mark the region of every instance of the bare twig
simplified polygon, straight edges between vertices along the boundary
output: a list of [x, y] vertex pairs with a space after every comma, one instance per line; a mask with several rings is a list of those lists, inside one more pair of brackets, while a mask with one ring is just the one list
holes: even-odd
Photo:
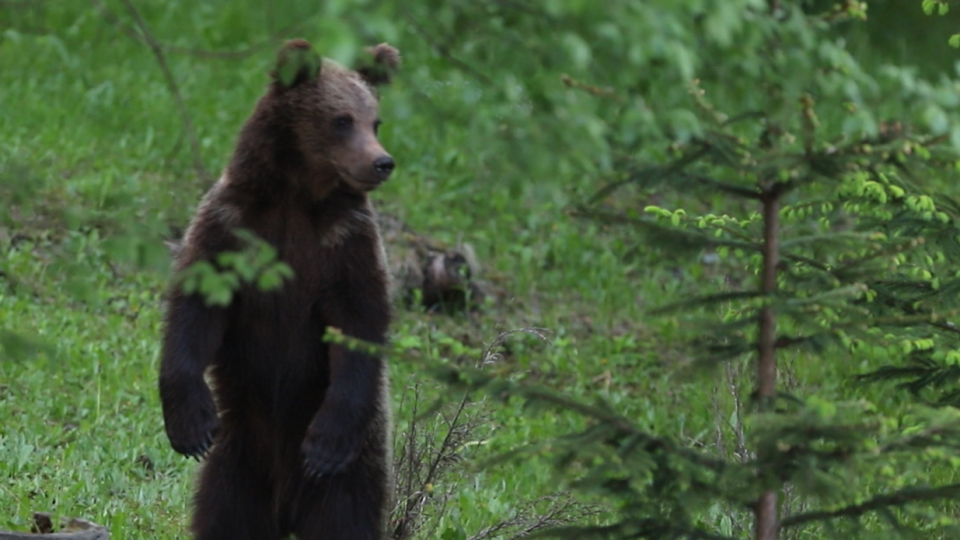
[[[240, 50], [213, 50], [199, 49], [157, 42], [160, 48], [166, 52], [191, 55], [203, 59], [239, 60], [255, 55], [274, 46], [286, 37], [295, 32], [303, 23], [299, 21], [286, 26], [275, 32], [271, 31], [271, 35], [263, 40]], [[101, 15], [119, 30], [132, 38], [149, 45], [148, 41], [143, 34], [123, 21], [98, 0], [94, 3]], [[268, 18], [271, 18], [272, 8], [268, 7]], [[271, 22], [270, 27], [274, 27]]]
[[[595, 507], [582, 505], [567, 495], [559, 494], [554, 494], [529, 501], [508, 518], [481, 530], [469, 537], [469, 540], [488, 540], [494, 538], [505, 538], [512, 540], [526, 537], [536, 532], [573, 523], [582, 519], [599, 513], [599, 509]], [[542, 504], [549, 504], [548, 508], [541, 512], [536, 509]]]
[[[396, 461], [398, 481], [398, 503], [391, 526], [393, 540], [408, 540], [414, 537], [435, 538], [435, 528], [441, 521], [435, 518], [443, 515], [453, 491], [450, 487], [441, 488], [441, 483], [464, 462], [464, 450], [483, 446], [485, 434], [480, 432], [490, 421], [482, 402], [473, 402], [466, 391], [452, 407], [442, 407], [437, 414], [426, 419], [420, 411], [421, 387], [414, 384], [402, 397], [402, 405], [413, 412], [404, 414], [412, 419], [404, 435], [402, 449]], [[527, 501], [513, 515], [478, 532], [470, 538], [477, 540], [499, 537], [519, 538], [537, 530], [566, 524], [592, 514], [590, 507], [580, 505], [565, 495], [552, 496]], [[517, 331], [501, 333], [487, 345], [477, 358], [474, 367], [478, 369], [496, 361], [499, 355], [498, 350], [507, 338], [516, 333], [528, 333], [543, 339], [545, 331], [537, 328], [525, 328]], [[425, 519], [425, 511], [429, 508], [431, 519]], [[411, 390], [412, 394], [409, 403], [407, 397]]]
[[493, 80], [467, 63], [453, 56], [448, 45], [440, 42], [424, 29], [417, 21], [408, 10], [402, 10], [403, 15], [414, 28], [430, 45], [434, 50], [458, 68], [470, 74], [484, 83], [489, 86], [494, 86]]
[[[182, 119], [193, 157], [194, 167], [198, 177], [205, 182], [213, 179], [206, 170], [202, 158], [199, 141], [196, 134], [191, 117], [187, 109], [178, 85], [168, 65], [161, 46], [153, 36], [144, 20], [130, 0], [121, 0], [129, 13], [134, 20], [142, 36], [141, 39], [149, 46], [157, 61], [163, 73], [169, 90], [173, 97]], [[106, 13], [110, 10], [99, 0], [94, 0], [94, 3], [102, 13]], [[114, 14], [112, 19], [119, 20]]]
[[[416, 482], [415, 477], [418, 468], [414, 462], [418, 454], [417, 447], [419, 428], [419, 424], [417, 420], [419, 416], [420, 388], [418, 384], [413, 390], [412, 415], [413, 420], [410, 424], [407, 431], [404, 446], [396, 465], [396, 470], [403, 476], [398, 486], [404, 497], [400, 504], [405, 505], [402, 514], [396, 521], [392, 538], [396, 540], [403, 540], [410, 537], [414, 526], [414, 520], [420, 514], [419, 508], [425, 500], [425, 494], [422, 486]], [[416, 484], [417, 490], [412, 489]], [[403, 410], [403, 403], [399, 409]], [[405, 392], [403, 402], [406, 397]]]
[[[413, 537], [421, 527], [424, 507], [429, 503], [439, 504], [441, 514], [446, 505], [447, 493], [435, 492], [435, 488], [453, 465], [460, 461], [460, 455], [465, 447], [478, 438], [478, 431], [488, 420], [483, 413], [466, 414], [471, 403], [465, 393], [452, 413], [439, 412], [433, 421], [425, 424], [420, 414], [420, 386], [413, 386], [412, 419], [405, 436], [403, 448], [396, 465], [400, 481], [398, 485], [399, 515], [394, 518], [392, 536], [393, 540], [406, 540]], [[440, 429], [445, 431], [440, 444], [434, 444]]]
[[620, 103], [626, 102], [624, 98], [616, 93], [614, 89], [609, 87], [603, 88], [580, 81], [566, 74], [561, 74], [560, 79], [566, 86], [584, 91], [595, 96], [612, 99]]
[[725, 363], [726, 376], [728, 388], [732, 398], [734, 407], [734, 416], [735, 424], [731, 426], [736, 436], [736, 447], [735, 454], [742, 463], [747, 463], [753, 458], [747, 447], [743, 414], [743, 407], [739, 382], [742, 374], [734, 371], [734, 367], [731, 362]]

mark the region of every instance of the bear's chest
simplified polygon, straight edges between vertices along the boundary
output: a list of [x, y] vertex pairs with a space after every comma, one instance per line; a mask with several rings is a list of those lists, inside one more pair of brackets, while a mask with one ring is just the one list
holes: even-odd
[[293, 274], [292, 278], [286, 280], [278, 295], [272, 295], [283, 309], [295, 308], [304, 309], [328, 292], [350, 277], [350, 270], [369, 257], [366, 239], [371, 228], [376, 226], [371, 217], [364, 212], [348, 210], [322, 213], [292, 212], [269, 214], [251, 225], [254, 232], [270, 246], [276, 261], [289, 267]]

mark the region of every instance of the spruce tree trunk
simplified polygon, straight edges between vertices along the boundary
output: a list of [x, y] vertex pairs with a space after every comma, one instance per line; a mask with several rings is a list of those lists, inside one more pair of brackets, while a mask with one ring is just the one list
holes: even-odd
[[[758, 363], [757, 380], [757, 394], [760, 412], [772, 411], [775, 403], [777, 370], [776, 361], [776, 324], [774, 309], [768, 304], [759, 313]], [[762, 198], [764, 225], [763, 268], [761, 280], [761, 291], [769, 302], [775, 294], [777, 289], [778, 241], [780, 194], [774, 185], [766, 188]], [[762, 494], [756, 504], [756, 540], [776, 540], [778, 531], [777, 502], [777, 491], [771, 490]], [[767, 476], [771, 471], [761, 470], [760, 475]], [[764, 456], [759, 456], [761, 463]]]

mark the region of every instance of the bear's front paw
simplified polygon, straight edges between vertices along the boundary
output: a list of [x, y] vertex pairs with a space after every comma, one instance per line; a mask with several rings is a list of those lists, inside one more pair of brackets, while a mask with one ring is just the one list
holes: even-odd
[[359, 454], [360, 444], [360, 437], [355, 433], [348, 432], [342, 428], [338, 429], [322, 422], [321, 425], [311, 425], [302, 446], [305, 471], [308, 478], [315, 478], [343, 473]]
[[198, 460], [206, 456], [212, 445], [220, 425], [213, 400], [208, 391], [205, 396], [194, 397], [177, 407], [165, 407], [164, 412], [166, 432], [172, 447], [176, 452]]

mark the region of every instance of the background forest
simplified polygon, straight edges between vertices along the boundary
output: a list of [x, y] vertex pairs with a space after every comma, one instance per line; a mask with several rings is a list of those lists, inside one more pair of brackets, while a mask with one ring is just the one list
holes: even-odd
[[470, 253], [485, 296], [472, 310], [429, 310], [398, 300], [391, 351], [399, 484], [393, 538], [518, 538], [534, 533], [575, 538], [957, 538], [960, 530], [960, 298], [960, 62], [949, 42], [960, 24], [943, 1], [663, 0], [457, 0], [453, 1], [285, 0], [0, 0], [0, 529], [29, 530], [35, 511], [88, 519], [110, 528], [112, 539], [185, 538], [195, 464], [169, 450], [155, 389], [162, 295], [170, 278], [167, 239], [175, 237], [230, 155], [237, 132], [264, 89], [277, 45], [291, 37], [305, 37], [325, 56], [352, 65], [366, 46], [385, 41], [401, 49], [405, 65], [393, 85], [383, 91], [381, 140], [399, 164], [393, 178], [375, 193], [393, 262], [402, 265], [422, 246]]

